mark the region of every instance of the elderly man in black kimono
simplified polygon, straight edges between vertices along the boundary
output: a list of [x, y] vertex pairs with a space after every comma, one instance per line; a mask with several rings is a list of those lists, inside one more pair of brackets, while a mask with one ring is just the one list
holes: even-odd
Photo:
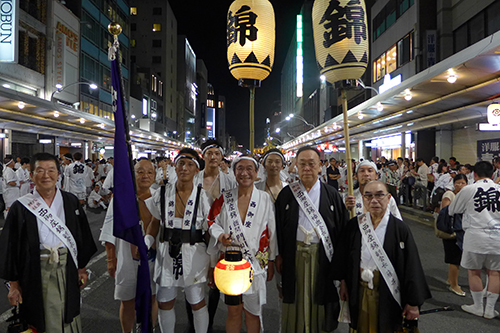
[[93, 254], [97, 251], [85, 213], [81, 206], [77, 197], [72, 194], [57, 189], [56, 184], [60, 172], [58, 158], [48, 153], [40, 153], [35, 155], [31, 162], [31, 176], [36, 186], [33, 194], [28, 194], [18, 199], [11, 207], [0, 238], [0, 277], [9, 281], [11, 286], [8, 296], [11, 305], [20, 304], [20, 311], [22, 318], [39, 332], [81, 332], [80, 313], [80, 290], [87, 282], [86, 266]]
[[339, 297], [332, 277], [331, 262], [335, 246], [339, 236], [348, 220], [348, 212], [343, 203], [340, 195], [332, 186], [322, 183], [317, 176], [321, 172], [319, 151], [312, 147], [303, 147], [297, 152], [296, 161], [300, 180], [282, 189], [276, 201], [276, 223], [279, 253], [276, 259], [277, 271], [282, 274], [283, 308], [281, 333], [330, 332], [336, 329], [338, 325], [337, 319], [339, 312]]
[[393, 216], [388, 207], [391, 197], [385, 184], [379, 181], [372, 181], [365, 186], [363, 194], [364, 206], [369, 211], [350, 220], [341, 238], [334, 260], [334, 268], [335, 278], [341, 280], [340, 296], [342, 300], [349, 300], [349, 307], [351, 319], [351, 328], [359, 333], [378, 332], [393, 332], [398, 331], [402, 328], [403, 318], [409, 323], [415, 323], [419, 316], [419, 308], [431, 295], [425, 278], [416, 246], [409, 228], [405, 223]]

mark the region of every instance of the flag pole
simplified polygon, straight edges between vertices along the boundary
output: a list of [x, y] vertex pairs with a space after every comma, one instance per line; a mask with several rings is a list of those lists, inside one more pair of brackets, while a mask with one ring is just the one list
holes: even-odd
[[122, 31], [121, 26], [115, 22], [108, 24], [108, 30], [114, 37], [113, 43], [110, 47], [108, 57], [111, 63], [113, 110], [115, 114], [115, 136], [114, 140], [115, 156], [115, 167], [113, 171], [114, 183], [113, 210], [113, 235], [137, 246], [140, 257], [140, 262], [137, 273], [137, 278], [135, 300], [136, 319], [142, 333], [152, 333], [151, 302], [152, 293], [150, 283], [150, 275], [148, 261], [148, 249], [144, 241], [143, 228], [140, 223], [141, 219], [138, 201], [128, 122], [127, 112], [125, 108], [125, 98], [120, 57], [119, 56], [119, 42], [118, 37]]

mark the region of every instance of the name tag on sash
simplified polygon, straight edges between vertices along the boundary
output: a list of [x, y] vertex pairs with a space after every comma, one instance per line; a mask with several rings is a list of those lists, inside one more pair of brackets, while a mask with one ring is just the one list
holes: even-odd
[[[254, 193], [252, 195], [251, 201], [249, 205], [247, 215], [245, 221], [245, 226], [243, 226], [241, 219], [237, 210], [237, 203], [233, 194], [233, 191], [229, 190], [230, 191], [223, 192], [224, 197], [224, 201], [227, 211], [229, 218], [229, 227], [230, 233], [234, 235], [234, 238], [241, 248], [243, 256], [255, 269], [254, 264], [256, 263], [254, 259], [254, 255], [251, 253], [250, 248], [244, 234], [243, 229], [245, 227], [250, 228], [252, 224], [253, 219], [256, 213], [256, 201], [252, 199], [254, 199]], [[257, 190], [254, 188], [254, 192]]]
[[334, 253], [334, 249], [328, 229], [325, 222], [322, 217], [318, 210], [312, 202], [308, 195], [305, 193], [305, 189], [301, 182], [295, 182], [289, 185], [296, 200], [308, 219], [311, 223], [316, 231], [321, 240], [327, 256], [329, 261], [331, 262]]
[[43, 222], [43, 224], [49, 228], [68, 249], [77, 268], [78, 268], [78, 251], [75, 239], [68, 228], [48, 206], [43, 200], [40, 200], [31, 194], [27, 194], [17, 200], [26, 208], [39, 219]]
[[358, 224], [362, 237], [364, 243], [367, 247], [379, 271], [390, 290], [392, 295], [401, 308], [401, 297], [399, 280], [394, 268], [374, 230], [369, 212], [359, 216], [358, 217]]

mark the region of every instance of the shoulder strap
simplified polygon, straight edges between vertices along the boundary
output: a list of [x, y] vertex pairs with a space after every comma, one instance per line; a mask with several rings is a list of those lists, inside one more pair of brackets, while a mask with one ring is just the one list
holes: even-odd
[[165, 222], [165, 216], [166, 218], [165, 209], [165, 201], [166, 189], [166, 185], [162, 185], [160, 188], [160, 215], [161, 219], [160, 224], [160, 242], [164, 242], [165, 238], [164, 231], [166, 223]]
[[196, 196], [194, 209], [190, 232], [190, 245], [194, 245], [196, 242], [196, 226], [197, 212], [199, 204], [200, 197], [202, 186], [202, 184], [198, 184], [197, 187], [197, 192]]

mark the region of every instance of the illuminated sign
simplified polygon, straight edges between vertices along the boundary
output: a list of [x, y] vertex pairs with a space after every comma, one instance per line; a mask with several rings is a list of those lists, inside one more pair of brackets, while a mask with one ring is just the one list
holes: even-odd
[[56, 65], [55, 76], [55, 80], [56, 84], [65, 85], [64, 78], [65, 48], [65, 42], [66, 36], [60, 32], [56, 33], [55, 43], [56, 47], [55, 54], [55, 61]]
[[478, 126], [478, 130], [481, 131], [500, 131], [500, 125], [498, 125], [487, 123], [479, 123]]
[[56, 26], [56, 31], [63, 34], [67, 36], [66, 41], [66, 45], [67, 47], [75, 52], [78, 52], [79, 39], [78, 35], [71, 30], [59, 21]]
[[19, 10], [18, 8], [19, 4], [17, 0], [0, 0], [0, 62], [17, 63], [18, 59], [18, 30], [19, 32], [18, 21]]
[[304, 76], [303, 69], [304, 71], [303, 52], [303, 32], [302, 15], [297, 15], [297, 45], [296, 68], [296, 97], [303, 97], [303, 84]]
[[383, 83], [379, 88], [379, 94], [381, 94], [402, 83], [402, 75], [400, 74], [395, 77], [391, 79], [391, 75], [390, 74], [386, 74], [384, 77], [384, 79]]
[[490, 104], [487, 109], [487, 119], [489, 124], [494, 125], [499, 125], [500, 123], [500, 104], [496, 103], [492, 103], [494, 104]]

